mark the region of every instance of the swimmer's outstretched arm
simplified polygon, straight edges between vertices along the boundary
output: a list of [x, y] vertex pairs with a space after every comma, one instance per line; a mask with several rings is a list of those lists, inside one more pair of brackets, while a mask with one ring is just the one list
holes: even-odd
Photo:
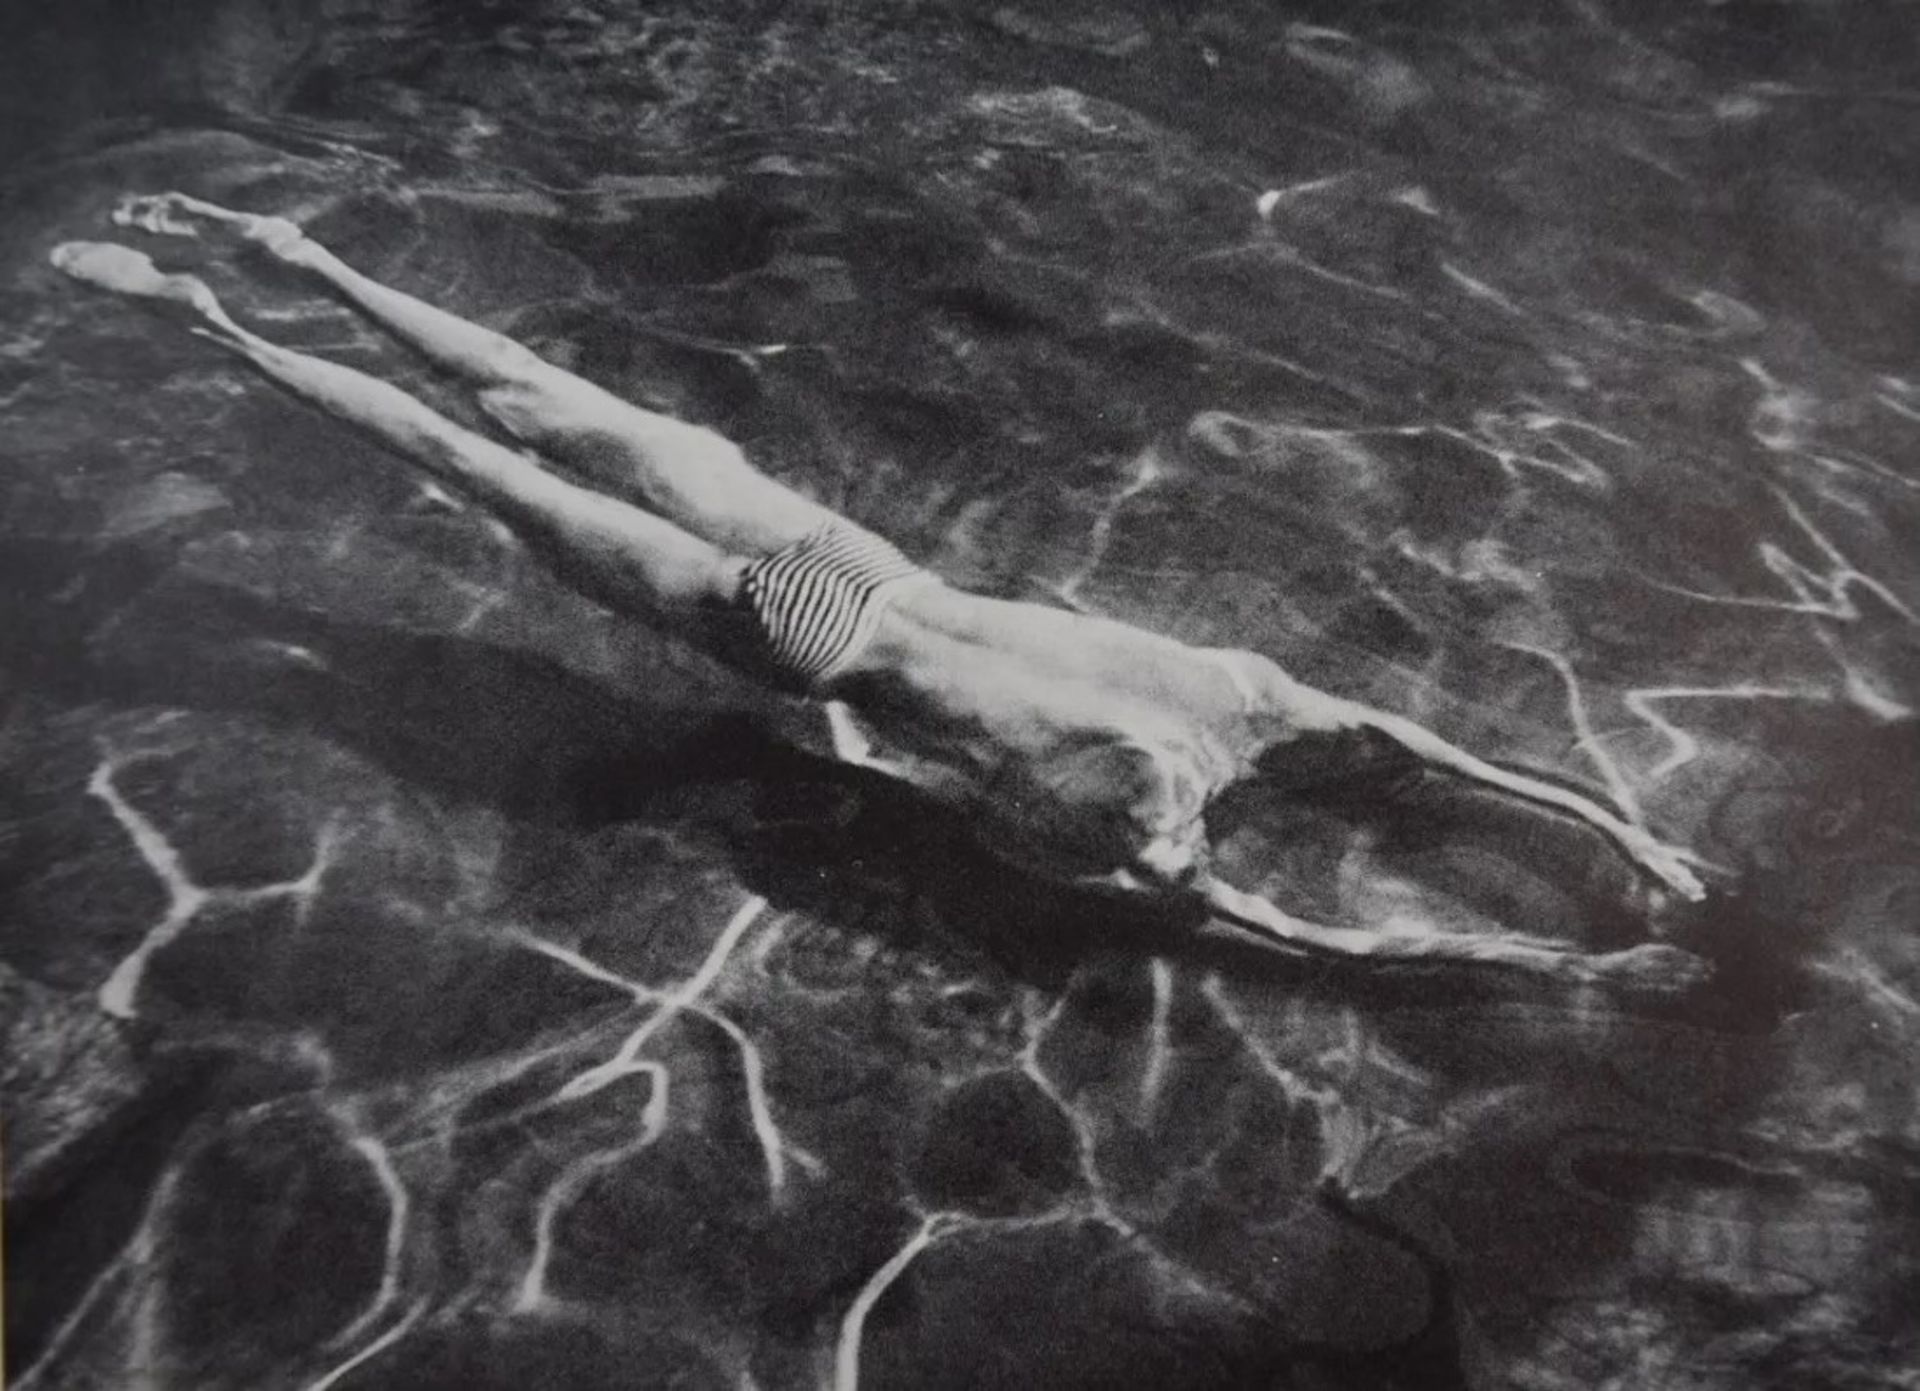
[[1685, 851], [1660, 841], [1643, 827], [1630, 822], [1587, 797], [1548, 782], [1500, 768], [1452, 744], [1412, 720], [1316, 689], [1287, 676], [1275, 665], [1261, 695], [1269, 713], [1280, 718], [1285, 738], [1304, 732], [1378, 731], [1429, 764], [1522, 799], [1566, 813], [1603, 833], [1627, 855], [1673, 891], [1692, 901], [1704, 897], [1705, 888], [1687, 863], [1694, 858]]
[[1258, 895], [1244, 892], [1204, 871], [1186, 890], [1200, 898], [1211, 916], [1282, 948], [1308, 954], [1386, 964], [1468, 964], [1499, 967], [1543, 976], [1563, 984], [1601, 984], [1642, 992], [1677, 992], [1701, 983], [1709, 973], [1706, 964], [1686, 951], [1656, 942], [1613, 953], [1590, 954], [1523, 937], [1447, 933], [1434, 930], [1386, 933], [1317, 924], [1293, 917]]
[[712, 634], [713, 615], [735, 592], [741, 562], [641, 509], [577, 486], [542, 469], [531, 457], [460, 427], [404, 392], [359, 371], [272, 344], [234, 322], [205, 283], [191, 276], [163, 274], [146, 256], [119, 245], [69, 242], [52, 252], [53, 265], [70, 276], [95, 286], [185, 312], [197, 321], [191, 330], [238, 355], [271, 380], [472, 497], [504, 521], [565, 583], [615, 611], [670, 622], [696, 641]]

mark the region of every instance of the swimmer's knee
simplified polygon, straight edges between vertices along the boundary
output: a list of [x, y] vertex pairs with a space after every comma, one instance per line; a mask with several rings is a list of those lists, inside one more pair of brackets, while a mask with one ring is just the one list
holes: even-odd
[[503, 364], [503, 380], [480, 391], [477, 398], [483, 412], [510, 434], [529, 444], [549, 443], [555, 440], [608, 432], [610, 423], [593, 387], [528, 354], [532, 366], [523, 363]]
[[211, 319], [225, 318], [225, 312], [214, 291], [203, 281], [192, 275], [171, 276], [178, 298], [202, 315]]
[[1185, 893], [1200, 878], [1206, 866], [1207, 848], [1205, 841], [1197, 832], [1158, 836], [1138, 851], [1135, 863], [1136, 873], [1156, 891], [1169, 896]]
[[477, 393], [477, 402], [484, 414], [514, 437], [530, 443], [539, 419], [527, 386], [519, 381], [485, 388]]

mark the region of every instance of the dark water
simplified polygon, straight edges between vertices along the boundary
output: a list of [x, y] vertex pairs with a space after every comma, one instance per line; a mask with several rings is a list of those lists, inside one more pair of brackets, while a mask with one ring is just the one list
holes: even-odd
[[[1920, 972], [1916, 704], [1920, 699], [1920, 10], [1902, 3], [1196, 5], [307, 3], [234, 0], [139, 8], [95, 1], [0, 20], [9, 110], [0, 198], [0, 807], [10, 1363], [22, 1387], [1894, 1388], [1920, 1379]], [[1630, 944], [1654, 927], [1717, 958], [1713, 987], [1665, 1007], [1445, 975], [1380, 978], [1168, 944], [1033, 889], [956, 849], [960, 827], [771, 745], [787, 714], [699, 658], [569, 598], [489, 525], [163, 322], [72, 289], [43, 265], [55, 241], [99, 234], [118, 194], [171, 188], [296, 217], [362, 269], [513, 333], [632, 398], [725, 428], [766, 467], [891, 535], [957, 581], [1267, 651], [1312, 679], [1412, 714], [1480, 751], [1608, 794], [1720, 866], [1706, 908], [1657, 906], [1586, 836], [1452, 788], [1379, 775], [1252, 808], [1225, 857], [1298, 912]], [[466, 409], [406, 356], [300, 283], [214, 244], [151, 248], [204, 274], [247, 323]]]

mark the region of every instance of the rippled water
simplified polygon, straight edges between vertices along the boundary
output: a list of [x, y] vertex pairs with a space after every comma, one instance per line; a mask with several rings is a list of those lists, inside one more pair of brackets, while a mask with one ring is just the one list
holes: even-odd
[[[1901, 1387], [1920, 1377], [1920, 1119], [1915, 1110], [1920, 656], [1920, 49], [1907, 3], [1193, 5], [312, 3], [224, 0], [125, 15], [103, 1], [0, 22], [11, 110], [0, 194], [0, 861], [10, 1360], [25, 1387]], [[631, 398], [724, 428], [765, 467], [881, 530], [958, 582], [1266, 651], [1314, 681], [1407, 712], [1477, 750], [1607, 795], [1714, 862], [1715, 897], [1697, 912], [1655, 903], [1587, 836], [1437, 781], [1308, 767], [1241, 818], [1224, 858], [1292, 909], [1356, 925], [1424, 920], [1617, 946], [1659, 930], [1716, 958], [1714, 986], [1664, 1007], [1449, 975], [1367, 976], [1167, 943], [1005, 877], [936, 815], [774, 748], [796, 717], [695, 656], [567, 596], [485, 521], [161, 321], [73, 289], [43, 264], [56, 241], [99, 234], [121, 192], [173, 188], [295, 217], [361, 269], [512, 333]], [[312, 287], [214, 244], [153, 244], [268, 336], [379, 372], [471, 419], [467, 403]]]

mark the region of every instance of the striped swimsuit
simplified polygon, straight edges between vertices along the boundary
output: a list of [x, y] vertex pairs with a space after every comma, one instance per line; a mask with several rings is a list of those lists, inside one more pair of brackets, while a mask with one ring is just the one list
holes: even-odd
[[742, 574], [738, 600], [755, 619], [763, 649], [760, 655], [771, 663], [780, 685], [810, 695], [850, 666], [871, 640], [892, 597], [906, 587], [921, 582], [938, 582], [935, 576], [910, 561], [889, 543], [853, 528], [830, 523], [778, 551], [752, 561]]

